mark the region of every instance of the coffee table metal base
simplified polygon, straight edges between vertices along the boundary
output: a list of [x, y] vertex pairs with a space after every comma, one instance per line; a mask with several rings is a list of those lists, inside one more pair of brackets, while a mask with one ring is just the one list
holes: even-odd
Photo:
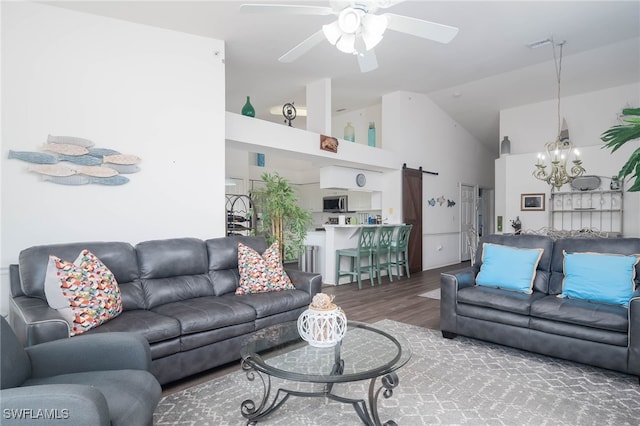
[[[248, 363], [243, 361], [242, 368], [246, 373], [248, 380], [254, 381], [257, 376], [262, 381], [263, 389], [263, 397], [259, 404], [249, 398], [241, 403], [241, 413], [248, 420], [247, 425], [254, 425], [280, 408], [290, 396], [305, 397], [323, 397], [343, 403], [351, 404], [364, 424], [368, 426], [381, 426], [377, 407], [377, 403], [381, 393], [384, 398], [390, 398], [393, 394], [393, 389], [399, 385], [399, 379], [395, 372], [381, 376], [380, 386], [376, 388], [377, 377], [370, 379], [368, 397], [369, 407], [364, 399], [355, 399], [345, 397], [332, 393], [334, 383], [325, 383], [324, 390], [316, 392], [296, 391], [283, 388], [278, 388], [271, 400], [271, 376], [256, 370]], [[342, 373], [343, 362], [335, 363], [333, 373], [338, 375]], [[389, 420], [384, 423], [385, 426], [396, 426], [396, 421]]]

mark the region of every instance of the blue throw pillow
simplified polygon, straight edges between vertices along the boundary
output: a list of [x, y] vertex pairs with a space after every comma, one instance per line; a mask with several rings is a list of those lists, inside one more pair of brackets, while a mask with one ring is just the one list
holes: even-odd
[[522, 292], [531, 294], [536, 273], [536, 269], [544, 251], [543, 248], [530, 249], [513, 247], [488, 243], [483, 243], [482, 263], [479, 274], [476, 278], [476, 284], [480, 286], [494, 287]]
[[640, 260], [640, 255], [628, 255], [597, 253], [564, 253], [564, 271], [563, 290], [560, 296], [597, 302], [627, 306], [634, 292], [635, 266]]

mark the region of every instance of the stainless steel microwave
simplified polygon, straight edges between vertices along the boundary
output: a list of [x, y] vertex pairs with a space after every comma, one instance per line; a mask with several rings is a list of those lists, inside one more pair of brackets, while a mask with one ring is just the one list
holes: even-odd
[[323, 197], [323, 212], [348, 212], [348, 197], [345, 195], [340, 195], [338, 196], [327, 196]]

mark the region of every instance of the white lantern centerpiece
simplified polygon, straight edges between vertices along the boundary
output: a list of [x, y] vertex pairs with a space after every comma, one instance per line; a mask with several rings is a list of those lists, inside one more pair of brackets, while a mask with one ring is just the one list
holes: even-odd
[[297, 325], [300, 336], [312, 346], [317, 347], [332, 347], [342, 340], [347, 330], [347, 319], [342, 309], [333, 303], [333, 297], [323, 293], [318, 293], [313, 298], [309, 308], [302, 313], [298, 318]]

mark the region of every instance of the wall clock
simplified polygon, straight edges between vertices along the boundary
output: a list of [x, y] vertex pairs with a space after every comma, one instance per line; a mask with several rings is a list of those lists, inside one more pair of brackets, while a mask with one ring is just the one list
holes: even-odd
[[364, 174], [360, 173], [356, 175], [356, 183], [358, 187], [364, 187], [366, 183], [366, 177]]

